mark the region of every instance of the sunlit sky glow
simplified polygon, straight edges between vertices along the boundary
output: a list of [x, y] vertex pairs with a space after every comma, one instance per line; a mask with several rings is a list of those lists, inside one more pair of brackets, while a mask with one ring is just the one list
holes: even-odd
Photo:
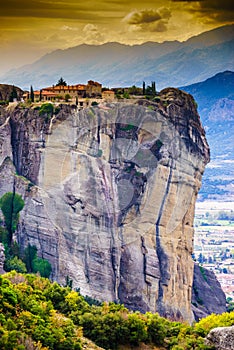
[[135, 1], [115, 0], [87, 0], [83, 1], [73, 0], [0, 0], [0, 73], [12, 68], [34, 61], [44, 54], [59, 48], [63, 49], [84, 43], [97, 45], [102, 43], [115, 41], [131, 45], [138, 44], [148, 41], [162, 42], [168, 40], [176, 40], [183, 41], [202, 32], [227, 24], [233, 23], [233, 0], [205, 0], [201, 1], [167, 0], [146, 1], [139, 0]]

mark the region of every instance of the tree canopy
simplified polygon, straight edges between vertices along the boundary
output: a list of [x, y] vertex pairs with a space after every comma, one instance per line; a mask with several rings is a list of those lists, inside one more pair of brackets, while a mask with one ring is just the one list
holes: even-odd
[[191, 326], [185, 323], [170, 321], [158, 315], [148, 312], [144, 314], [130, 311], [123, 305], [112, 303], [104, 303], [100, 306], [89, 305], [81, 294], [68, 287], [62, 287], [57, 282], [52, 283], [47, 279], [35, 275], [21, 274], [12, 271], [0, 277], [0, 349], [19, 350], [27, 349], [56, 350], [78, 350], [82, 348], [95, 349], [86, 345], [82, 346], [83, 335], [105, 349], [133, 349], [137, 346], [148, 348], [159, 348], [163, 350], [181, 350], [190, 349], [203, 350], [212, 348], [205, 344], [205, 338], [211, 329], [218, 327], [230, 326], [234, 324], [234, 312], [217, 315], [212, 314]]
[[4, 217], [6, 228], [8, 232], [8, 243], [11, 243], [13, 233], [15, 232], [18, 223], [19, 217], [19, 212], [23, 209], [24, 205], [24, 201], [21, 196], [22, 195], [16, 194], [18, 193], [6, 192], [0, 199], [0, 207], [2, 211]]
[[58, 81], [56, 85], [57, 86], [67, 86], [67, 84], [65, 80], [61, 77]]

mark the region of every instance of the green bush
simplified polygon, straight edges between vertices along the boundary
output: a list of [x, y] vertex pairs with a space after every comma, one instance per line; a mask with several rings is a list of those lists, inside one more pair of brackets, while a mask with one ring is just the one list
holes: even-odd
[[8, 232], [5, 228], [1, 227], [0, 228], [0, 242], [3, 243], [7, 244], [8, 240]]
[[98, 102], [94, 101], [92, 101], [91, 106], [98, 106]]
[[44, 116], [46, 121], [50, 121], [48, 120], [52, 117], [54, 110], [54, 108], [52, 103], [46, 103], [42, 104], [39, 110], [39, 116]]
[[147, 313], [147, 327], [148, 337], [150, 341], [151, 342], [157, 345], [162, 345], [164, 344], [164, 340], [167, 334], [167, 324], [168, 322], [157, 314], [155, 314]]
[[68, 94], [65, 94], [65, 97], [64, 98], [67, 103], [71, 98], [72, 97]]
[[129, 93], [125, 91], [124, 90], [123, 97], [125, 99], [129, 99], [130, 97]]
[[20, 195], [16, 193], [8, 192], [3, 195], [0, 199], [0, 207], [4, 216], [4, 217], [6, 228], [8, 232], [7, 242], [10, 246], [12, 240], [12, 236], [16, 229], [18, 223], [19, 217], [19, 212], [23, 209], [24, 205], [24, 201]]
[[32, 262], [32, 269], [34, 273], [35, 273], [39, 272], [41, 277], [49, 278], [50, 275], [52, 270], [51, 265], [47, 260], [42, 258], [36, 257], [35, 257]]
[[26, 349], [25, 343], [34, 344], [35, 348], [47, 347], [47, 349], [70, 350], [81, 350], [81, 342], [79, 338], [82, 334], [81, 326], [84, 335], [105, 349], [118, 349], [122, 346], [127, 349], [137, 346], [145, 347], [144, 343], [149, 344], [149, 348], [158, 347], [169, 350], [207, 350], [212, 348], [205, 345], [204, 338], [212, 328], [220, 326], [229, 326], [234, 324], [234, 312], [208, 316], [192, 326], [178, 322], [172, 322], [161, 317], [157, 314], [148, 313], [144, 314], [129, 311], [122, 304], [104, 303], [100, 306], [90, 306], [80, 294], [67, 287], [63, 287], [56, 283], [50, 283], [49, 280], [35, 275], [23, 275], [13, 271], [0, 277], [0, 349]]
[[230, 313], [227, 312], [220, 315], [211, 314], [205, 318], [201, 319], [198, 323], [195, 324], [194, 328], [197, 333], [203, 337], [207, 335], [211, 329], [218, 327], [225, 327], [234, 325], [234, 312], [230, 312]]
[[145, 320], [140, 313], [133, 313], [128, 315], [127, 325], [129, 332], [129, 343], [132, 345], [137, 346], [141, 342], [147, 341], [148, 336], [147, 333], [147, 329]]
[[15, 256], [11, 258], [6, 260], [4, 266], [5, 270], [8, 271], [15, 270], [17, 272], [22, 273], [26, 273], [27, 271], [25, 263], [20, 259], [16, 256]]

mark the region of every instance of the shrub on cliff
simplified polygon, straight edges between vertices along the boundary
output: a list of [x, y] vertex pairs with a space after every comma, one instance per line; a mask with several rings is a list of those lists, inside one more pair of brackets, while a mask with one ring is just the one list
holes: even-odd
[[36, 257], [32, 262], [33, 272], [35, 273], [39, 272], [40, 274], [40, 276], [44, 277], [49, 278], [50, 275], [52, 270], [51, 265], [47, 260], [42, 258]]
[[3, 195], [0, 199], [0, 207], [2, 211], [4, 217], [6, 228], [8, 232], [8, 235], [7, 240], [8, 244], [11, 244], [12, 238], [12, 236], [16, 229], [18, 223], [19, 217], [19, 212], [23, 209], [24, 205], [24, 201], [20, 195], [16, 193], [8, 192]]
[[54, 110], [53, 104], [49, 103], [45, 103], [43, 104], [42, 104], [39, 110], [39, 115], [41, 116], [45, 116], [47, 121], [52, 117]]
[[6, 229], [0, 226], [0, 242], [4, 243], [5, 251], [5, 260], [4, 267], [5, 271], [9, 271], [14, 270], [18, 272], [32, 272], [36, 273], [39, 272], [42, 277], [49, 277], [52, 271], [51, 264], [45, 259], [37, 257], [37, 247], [28, 245], [24, 252], [24, 256], [21, 256], [19, 247], [17, 243], [12, 241], [12, 237], [17, 227], [18, 222], [19, 218], [19, 212], [23, 209], [24, 205], [24, 201], [20, 195], [16, 193], [8, 192], [3, 195], [0, 199], [0, 207], [4, 217], [5, 225]]
[[48, 260], [41, 258], [40, 259], [37, 255], [37, 248], [36, 246], [32, 246], [29, 244], [25, 249], [24, 251], [23, 260], [26, 265], [27, 269], [27, 272], [39, 273], [41, 277], [44, 277], [49, 278], [49, 277], [51, 273], [52, 269], [51, 265]]
[[16, 256], [15, 256], [11, 258], [6, 260], [4, 267], [6, 271], [16, 270], [14, 271], [21, 273], [26, 273], [27, 271], [25, 263], [20, 259]]

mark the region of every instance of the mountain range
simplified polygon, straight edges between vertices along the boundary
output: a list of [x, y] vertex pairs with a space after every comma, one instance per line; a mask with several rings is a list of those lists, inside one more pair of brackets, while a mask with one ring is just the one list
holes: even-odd
[[206, 135], [211, 151], [211, 162], [206, 168], [203, 178], [203, 185], [199, 195], [201, 199], [209, 198], [211, 199], [232, 200], [234, 193], [233, 185], [234, 171], [233, 166], [234, 160], [233, 149], [234, 141], [233, 137], [234, 133], [234, 72], [230, 71], [224, 71], [202, 82], [188, 86], [181, 87], [181, 89], [193, 95], [198, 105], [198, 110], [206, 131]]
[[234, 69], [233, 51], [234, 25], [227, 25], [201, 34], [191, 38], [184, 42], [175, 41], [159, 43], [151, 42], [147, 42], [143, 44], [130, 46], [118, 43], [108, 43], [101, 45], [87, 45], [85, 44], [63, 50], [57, 50], [44, 56], [35, 62], [17, 69], [13, 69], [0, 77], [2, 83], [14, 84], [28, 90], [31, 84], [35, 88], [39, 88], [54, 84], [62, 76], [69, 84], [84, 83], [90, 79], [101, 82], [105, 86], [117, 87], [120, 86], [142, 85], [142, 81], [149, 83], [156, 80], [156, 86], [158, 90], [170, 86], [176, 87], [196, 83], [226, 69], [230, 70]]

